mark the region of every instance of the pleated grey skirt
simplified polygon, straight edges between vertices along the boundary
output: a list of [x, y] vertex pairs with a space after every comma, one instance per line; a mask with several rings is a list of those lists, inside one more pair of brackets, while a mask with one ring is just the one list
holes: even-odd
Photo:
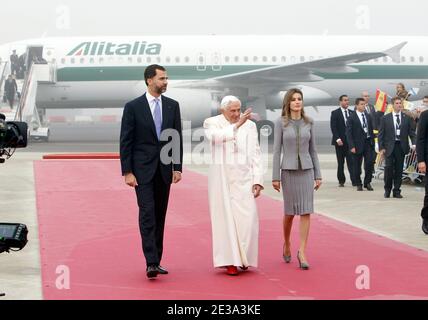
[[284, 203], [284, 215], [299, 215], [312, 214], [314, 211], [314, 172], [312, 168], [307, 170], [282, 170], [281, 179]]

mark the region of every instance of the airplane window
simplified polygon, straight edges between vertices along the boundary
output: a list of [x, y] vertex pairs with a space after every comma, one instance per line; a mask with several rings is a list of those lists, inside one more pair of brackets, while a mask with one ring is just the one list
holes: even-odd
[[104, 62], [104, 58], [102, 56], [101, 58], [100, 56], [99, 61], [100, 64]]
[[237, 56], [235, 56], [234, 60], [236, 63], [239, 62], [239, 57]]
[[300, 57], [300, 62], [305, 62], [305, 57], [303, 56]]
[[404, 56], [401, 57], [401, 62], [406, 62], [406, 57]]
[[375, 61], [374, 62], [378, 63], [376, 62], [378, 62], [378, 58], [377, 58], [373, 60]]
[[277, 57], [273, 56], [272, 58], [272, 62], [276, 62], [277, 61]]
[[253, 57], [253, 62], [257, 62], [258, 61], [258, 57], [256, 56]]
[[415, 61], [415, 57], [413, 56], [410, 57], [410, 62], [414, 63]]
[[159, 56], [157, 57], [156, 58], [157, 63], [161, 63], [161, 57]]
[[137, 58], [137, 63], [142, 63], [142, 58], [140, 57]]
[[419, 57], [419, 62], [422, 63], [424, 62], [424, 57], [422, 56]]
[[388, 62], [388, 57], [384, 56], [386, 57], [383, 57], [383, 62], [386, 62], [384, 63]]
[[180, 63], [180, 57], [175, 57], [175, 61], [176, 63]]
[[80, 64], [84, 64], [85, 63], [85, 59], [83, 58], [80, 59]]
[[75, 63], [75, 59], [73, 58], [71, 58], [70, 61], [71, 64], [74, 64]]
[[95, 59], [94, 58], [90, 58], [90, 63], [93, 64], [95, 63]]
[[281, 57], [281, 62], [285, 63], [286, 61], [286, 57], [284, 56]]
[[147, 63], [151, 63], [152, 61], [151, 57], [147, 57], [146, 59]]
[[310, 56], [309, 59], [309, 61], [313, 61], [314, 60], [314, 56]]
[[133, 58], [132, 57], [128, 57], [128, 63], [132, 63], [131, 64], [133, 63]]
[[185, 58], [185, 62], [188, 63], [190, 62], [190, 59], [187, 55]]
[[230, 62], [230, 57], [229, 56], [225, 56], [225, 62], [228, 63]]
[[264, 55], [262, 59], [264, 61], [262, 62], [267, 62], [268, 60], [269, 59], [265, 56]]
[[65, 64], [66, 63], [66, 59], [64, 58], [62, 58], [61, 61], [62, 64]]
[[171, 58], [170, 57], [166, 57], [166, 62], [169, 63], [171, 62]]
[[249, 60], [248, 56], [244, 56], [244, 62], [248, 62]]

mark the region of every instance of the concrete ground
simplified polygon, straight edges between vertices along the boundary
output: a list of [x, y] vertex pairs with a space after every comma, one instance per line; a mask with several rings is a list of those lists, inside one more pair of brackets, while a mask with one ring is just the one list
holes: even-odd
[[[2, 187], [0, 191], [0, 222], [13, 222], [26, 223], [30, 230], [28, 245], [20, 252], [0, 255], [0, 293], [5, 292], [7, 296], [0, 299], [42, 299], [41, 274], [37, 221], [33, 168], [33, 161], [41, 159], [43, 154], [48, 153], [77, 152], [117, 152], [117, 144], [62, 143], [60, 144], [34, 144], [25, 150], [19, 150], [13, 158], [0, 165], [0, 179]], [[336, 162], [334, 154], [326, 152], [321, 147], [320, 159], [324, 183], [321, 189], [316, 194], [315, 207], [317, 212], [326, 216], [375, 233], [420, 249], [428, 251], [428, 236], [422, 234], [420, 212], [424, 194], [423, 185], [403, 184], [403, 191], [404, 199], [383, 199], [383, 182], [379, 180], [373, 180], [374, 192], [357, 192], [348, 182], [345, 188], [338, 188], [336, 178]], [[266, 184], [264, 193], [276, 199], [282, 199], [282, 195], [274, 191], [271, 186], [270, 167], [266, 172], [265, 178]], [[201, 165], [188, 165], [186, 169], [205, 174], [208, 167]]]

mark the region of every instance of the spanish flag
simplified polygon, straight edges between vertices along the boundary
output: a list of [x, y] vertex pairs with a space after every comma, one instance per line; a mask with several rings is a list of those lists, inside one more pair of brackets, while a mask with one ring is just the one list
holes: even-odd
[[376, 99], [375, 106], [376, 110], [381, 112], [385, 112], [387, 105], [387, 94], [384, 92], [378, 89], [376, 92]]

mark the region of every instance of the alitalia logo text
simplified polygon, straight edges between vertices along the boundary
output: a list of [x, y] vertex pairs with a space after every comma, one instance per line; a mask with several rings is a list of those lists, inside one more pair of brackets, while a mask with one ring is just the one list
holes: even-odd
[[148, 44], [147, 42], [143, 41], [137, 41], [133, 43], [126, 43], [118, 44], [111, 42], [84, 42], [80, 44], [68, 53], [68, 56], [86, 56], [119, 55], [159, 55], [161, 51], [161, 44], [155, 43]]

